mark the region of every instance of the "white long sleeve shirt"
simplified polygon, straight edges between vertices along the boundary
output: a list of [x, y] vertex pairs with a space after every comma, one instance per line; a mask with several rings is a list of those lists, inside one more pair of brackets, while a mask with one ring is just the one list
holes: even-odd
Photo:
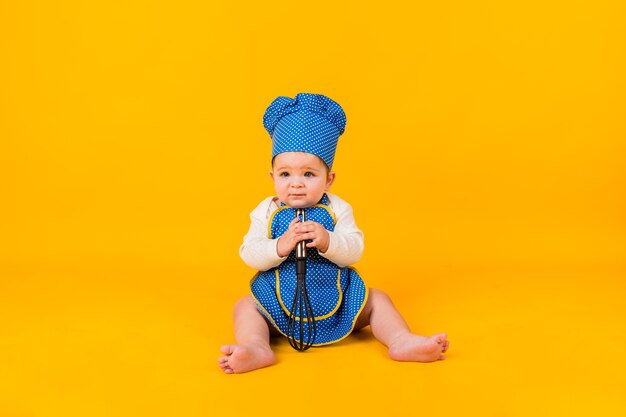
[[[244, 262], [252, 268], [262, 271], [268, 270], [281, 264], [288, 257], [279, 257], [277, 253], [277, 246], [278, 238], [272, 239], [268, 237], [268, 222], [273, 212], [278, 208], [280, 203], [277, 197], [267, 197], [250, 214], [251, 224], [248, 232], [244, 237], [239, 253]], [[330, 209], [334, 212], [336, 219], [334, 231], [329, 231], [330, 238], [328, 250], [324, 253], [319, 252], [320, 255], [341, 267], [348, 266], [355, 263], [361, 258], [364, 247], [364, 237], [362, 231], [357, 227], [350, 204], [333, 194], [327, 193]]]

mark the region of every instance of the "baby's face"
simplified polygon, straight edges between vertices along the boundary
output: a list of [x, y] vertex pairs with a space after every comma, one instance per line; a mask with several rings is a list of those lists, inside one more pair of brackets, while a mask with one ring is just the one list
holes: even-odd
[[335, 172], [328, 172], [327, 167], [321, 159], [314, 155], [303, 152], [285, 152], [277, 155], [274, 159], [273, 165], [270, 175], [273, 181], [278, 198], [287, 205], [296, 208], [306, 208], [317, 204], [325, 192], [329, 189], [333, 182], [335, 177]]

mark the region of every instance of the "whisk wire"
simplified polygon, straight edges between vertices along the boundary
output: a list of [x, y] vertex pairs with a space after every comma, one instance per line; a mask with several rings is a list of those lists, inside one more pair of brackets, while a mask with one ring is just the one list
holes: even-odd
[[[314, 316], [313, 310], [309, 300], [308, 295], [305, 299], [305, 304], [307, 320], [307, 326], [308, 330], [307, 339], [307, 345], [310, 346], [314, 341], [316, 337], [316, 322]], [[302, 280], [303, 292], [304, 294], [308, 294], [306, 284], [306, 280], [304, 279]]]
[[[316, 327], [315, 318], [306, 287], [306, 245], [305, 241], [300, 241], [296, 247], [296, 283], [294, 296], [287, 324], [287, 335], [290, 345], [295, 349], [299, 351], [304, 351], [311, 347], [315, 340], [316, 334]], [[304, 209], [296, 209], [296, 217], [301, 218], [304, 223], [305, 215]], [[298, 326], [298, 336], [297, 341], [295, 336], [296, 328], [296, 321], [299, 321]]]

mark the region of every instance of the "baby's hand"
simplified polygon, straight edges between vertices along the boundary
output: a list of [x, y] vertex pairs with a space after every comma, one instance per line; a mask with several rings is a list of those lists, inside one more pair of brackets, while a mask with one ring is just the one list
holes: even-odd
[[325, 253], [328, 249], [330, 238], [328, 231], [319, 223], [312, 221], [306, 221], [295, 226], [297, 235], [300, 240], [310, 240], [312, 241], [306, 244], [307, 247], [316, 247], [320, 252]]
[[278, 239], [277, 246], [277, 255], [282, 258], [288, 255], [295, 248], [296, 244], [302, 240], [296, 231], [298, 224], [301, 220], [297, 217], [291, 221], [287, 231]]
[[298, 242], [305, 240], [312, 240], [305, 245], [308, 247], [316, 247], [319, 251], [323, 253], [327, 251], [329, 244], [330, 237], [328, 231], [319, 223], [311, 221], [300, 222], [299, 218], [295, 218], [290, 224], [287, 231], [280, 237], [277, 243], [277, 255], [280, 257], [285, 257], [294, 249]]

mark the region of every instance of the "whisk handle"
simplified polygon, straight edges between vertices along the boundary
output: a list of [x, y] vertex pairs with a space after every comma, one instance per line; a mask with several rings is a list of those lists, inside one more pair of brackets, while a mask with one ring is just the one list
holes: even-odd
[[306, 259], [297, 259], [296, 262], [296, 275], [297, 279], [301, 279], [304, 280], [306, 276], [306, 269], [307, 271], [306, 264]]
[[[296, 259], [301, 260], [307, 259], [306, 258], [307, 254], [306, 247], [306, 243], [305, 241], [301, 241], [296, 244], [295, 253]], [[301, 223], [306, 221], [305, 210], [303, 209], [296, 209], [296, 217], [301, 219]]]

